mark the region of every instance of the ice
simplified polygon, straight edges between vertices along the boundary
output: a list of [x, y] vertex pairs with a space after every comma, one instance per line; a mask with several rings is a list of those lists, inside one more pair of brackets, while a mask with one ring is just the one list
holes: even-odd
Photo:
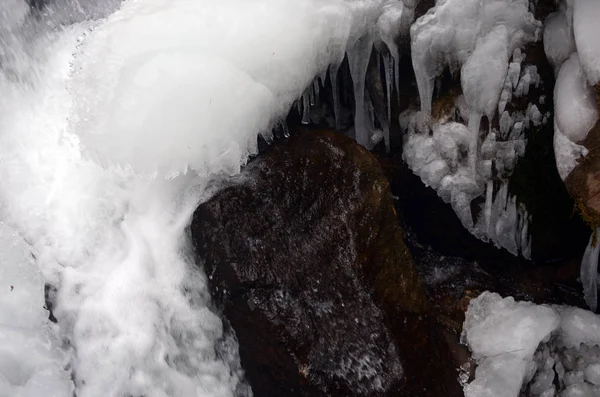
[[592, 312], [573, 307], [552, 305], [537, 305], [527, 302], [515, 302], [512, 297], [502, 298], [496, 293], [485, 292], [470, 302], [463, 328], [461, 340], [468, 345], [478, 365], [474, 381], [465, 386], [465, 397], [495, 396], [518, 397], [521, 391], [527, 390], [532, 396], [597, 396], [600, 379], [600, 317]]
[[0, 303], [0, 395], [10, 397], [68, 396], [73, 390], [69, 374], [64, 368], [67, 364], [67, 357], [61, 350], [56, 328], [47, 321], [48, 313], [44, 308], [44, 280], [35, 264], [31, 249], [19, 235], [6, 224], [0, 222], [0, 289], [2, 296]]
[[562, 133], [555, 123], [554, 134], [554, 146], [555, 158], [558, 171], [563, 182], [577, 165], [579, 160], [587, 155], [588, 151], [585, 147], [574, 143]]
[[555, 76], [557, 75], [563, 63], [569, 58], [572, 53], [577, 51], [571, 27], [567, 20], [565, 12], [554, 12], [549, 15], [545, 21], [543, 38], [545, 54], [555, 71]]
[[[452, 122], [432, 124], [432, 134], [422, 133], [423, 113], [418, 112], [411, 115], [401, 114], [401, 124], [407, 132], [403, 149], [403, 157], [412, 171], [420, 177], [424, 184], [433, 187], [444, 201], [450, 204], [466, 229], [485, 241], [490, 241], [516, 255], [520, 253], [525, 257], [530, 257], [531, 240], [529, 233], [529, 225], [531, 218], [524, 207], [517, 203], [516, 197], [508, 194], [508, 178], [512, 173], [519, 158], [524, 155], [526, 143], [520, 135], [512, 130], [501, 141], [497, 140], [498, 131], [490, 132], [479, 148], [477, 144], [478, 137], [473, 126], [468, 127], [461, 123]], [[486, 199], [482, 213], [477, 219], [473, 219], [471, 208], [471, 201], [482, 196]], [[506, 112], [502, 124], [507, 127], [513, 122]], [[478, 121], [481, 116], [471, 114], [468, 119]], [[478, 152], [478, 156], [472, 156], [473, 149]], [[494, 181], [497, 181], [498, 188], [494, 188]]]
[[597, 284], [598, 272], [598, 257], [600, 253], [600, 244], [596, 241], [600, 229], [596, 229], [590, 238], [589, 242], [582, 259], [580, 271], [580, 277], [583, 288], [585, 301], [592, 311], [595, 311], [597, 307], [597, 294], [598, 288]]
[[348, 49], [348, 60], [353, 81], [355, 100], [355, 113], [354, 118], [355, 140], [363, 145], [368, 146], [370, 131], [367, 130], [365, 123], [365, 114], [366, 110], [365, 105], [365, 79], [374, 39], [372, 33], [368, 32], [356, 41], [353, 46]]
[[[541, 25], [528, 10], [530, 2], [522, 0], [441, 0], [411, 27], [411, 48], [415, 73], [421, 101], [421, 109], [426, 115], [431, 115], [431, 104], [435, 79], [447, 66], [453, 72], [462, 67], [474, 53], [478, 40], [483, 38], [494, 32], [485, 42], [485, 50], [481, 50], [480, 54], [484, 53], [492, 56], [494, 77], [497, 75], [498, 67], [506, 69], [508, 65], [498, 66], [505, 59], [504, 50], [511, 54], [517, 48], [526, 43], [537, 39]], [[480, 72], [485, 75], [488, 71], [484, 68], [480, 68]], [[488, 102], [478, 105], [487, 109]], [[476, 75], [475, 67], [472, 67], [472, 75]], [[503, 37], [501, 29], [506, 33]], [[499, 51], [493, 53], [494, 48]], [[479, 77], [480, 81], [485, 78]], [[491, 83], [495, 86], [496, 82]]]
[[574, 1], [573, 18], [573, 26], [574, 34], [577, 50], [581, 64], [590, 85], [594, 85], [600, 82], [600, 45], [597, 38], [600, 37], [600, 26], [597, 24], [600, 19], [600, 2], [593, 0], [578, 0]]
[[596, 102], [596, 97], [593, 89], [588, 85], [579, 61], [578, 54], [574, 53], [570, 57], [562, 66], [558, 75], [554, 91], [555, 103], [555, 118], [557, 127], [569, 140], [575, 143], [579, 143], [584, 140], [590, 130], [598, 119], [598, 108]]
[[475, 375], [475, 380], [465, 387], [465, 397], [499, 396], [517, 397], [526, 374], [527, 363], [532, 360], [539, 343], [559, 325], [560, 317], [554, 309], [546, 306], [539, 306], [526, 302], [515, 302], [511, 297], [503, 299], [497, 294], [485, 292], [477, 298], [471, 300], [463, 327], [462, 340], [468, 345], [479, 365]]
[[381, 15], [377, 21], [378, 39], [384, 42], [389, 52], [391, 58], [386, 61], [388, 67], [386, 67], [386, 82], [390, 87], [388, 90], [388, 101], [391, 96], [392, 91], [391, 86], [395, 87], [397, 95], [400, 91], [400, 75], [399, 71], [400, 59], [400, 52], [398, 46], [398, 41], [404, 41], [409, 38], [410, 28], [414, 18], [414, 9], [419, 1], [397, 1], [391, 0], [383, 7]]
[[[194, 260], [186, 230], [197, 203], [208, 198], [211, 184], [237, 171], [257, 149], [257, 134], [268, 136], [270, 129], [282, 121], [295, 101], [302, 97], [305, 111], [318, 100], [314, 80], [325, 73], [330, 64], [340, 65], [347, 47], [356, 51], [353, 60], [363, 66], [371, 45], [359, 40], [367, 36], [382, 11], [383, 1], [227, 0], [199, 2], [190, 0], [154, 0], [97, 2], [63, 0], [47, 7], [8, 36], [1, 30], [0, 48], [10, 56], [0, 64], [0, 179], [0, 219], [10, 232], [0, 251], [8, 260], [0, 262], [2, 298], [0, 305], [0, 388], [11, 396], [93, 397], [150, 396], [248, 396], [233, 335], [225, 334], [220, 317], [212, 311], [205, 276]], [[58, 290], [51, 299], [56, 325], [49, 324], [42, 296], [45, 282]], [[364, 71], [360, 67], [353, 79], [359, 80]]]
[[496, 112], [496, 108], [508, 70], [508, 32], [505, 26], [500, 25], [478, 41], [474, 51], [461, 69], [461, 84], [465, 98], [470, 110], [487, 116], [490, 121]]

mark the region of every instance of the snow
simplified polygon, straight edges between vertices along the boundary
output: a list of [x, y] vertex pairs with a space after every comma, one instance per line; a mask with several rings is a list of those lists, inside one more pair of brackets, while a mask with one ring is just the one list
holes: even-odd
[[579, 61], [578, 54], [574, 53], [570, 57], [562, 66], [558, 75], [554, 91], [555, 103], [555, 113], [556, 125], [565, 136], [574, 143], [578, 143], [584, 140], [590, 130], [594, 125], [598, 119], [598, 108], [596, 102], [596, 97], [593, 89], [588, 85]]
[[593, 396], [599, 391], [596, 386], [600, 378], [600, 316], [588, 311], [574, 307], [551, 305], [538, 305], [528, 302], [517, 302], [511, 297], [503, 298], [496, 293], [485, 292], [470, 302], [463, 327], [461, 341], [469, 346], [478, 365], [474, 380], [464, 387], [466, 397], [485, 397], [489, 396], [516, 397], [526, 388], [532, 396], [562, 396]]
[[[210, 195], [209, 183], [236, 172], [256, 150], [257, 134], [266, 135], [286, 116], [294, 101], [304, 95], [305, 109], [316, 103], [315, 77], [325, 75], [329, 64], [339, 65], [346, 49], [355, 52], [356, 64], [362, 64], [370, 47], [365, 45], [385, 4], [379, 1], [305, 0], [286, 1], [270, 0], [200, 2], [189, 0], [149, 0], [121, 2], [63, 1], [43, 9], [38, 20], [0, 32], [3, 51], [10, 51], [0, 70], [0, 179], [0, 216], [6, 231], [1, 234], [0, 288], [11, 298], [0, 302], [0, 352], [8, 352], [0, 365], [0, 388], [11, 396], [71, 396], [89, 397], [135, 395], [158, 396], [247, 396], [234, 338], [224, 332], [220, 317], [212, 311], [205, 276], [194, 261], [186, 230], [196, 205]], [[47, 283], [58, 289], [52, 301], [57, 324], [50, 324], [43, 306], [43, 285]], [[358, 139], [371, 138], [357, 126]], [[361, 80], [361, 66], [352, 77]]]
[[600, 19], [600, 2], [593, 0], [576, 0], [573, 6], [573, 27], [576, 45], [582, 67], [585, 72], [588, 81], [591, 86], [600, 83], [600, 45], [597, 38], [600, 37], [600, 26], [597, 24]]

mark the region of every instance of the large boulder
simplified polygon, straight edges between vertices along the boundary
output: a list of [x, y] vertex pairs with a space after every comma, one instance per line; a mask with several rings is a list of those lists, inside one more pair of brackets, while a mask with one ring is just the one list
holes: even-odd
[[196, 209], [191, 228], [192, 238], [207, 275], [214, 301], [234, 330], [239, 341], [241, 361], [256, 396], [317, 396], [400, 395], [405, 389], [401, 364], [402, 340], [390, 333], [388, 324], [399, 323], [400, 312], [416, 316], [426, 310], [426, 298], [397, 222], [388, 183], [377, 161], [368, 151], [342, 135], [325, 131], [310, 131], [297, 133], [273, 146], [249, 165], [221, 191]]

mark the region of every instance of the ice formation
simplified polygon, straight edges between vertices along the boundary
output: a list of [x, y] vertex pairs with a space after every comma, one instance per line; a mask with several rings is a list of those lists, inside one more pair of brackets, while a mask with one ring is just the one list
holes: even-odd
[[[523, 45], [538, 38], [540, 25], [529, 11], [529, 2], [525, 0], [441, 0], [411, 27], [411, 48], [415, 72], [421, 100], [421, 110], [430, 116], [434, 84], [435, 79], [447, 68], [455, 72], [465, 65], [474, 52], [480, 55], [485, 50], [494, 62], [499, 62], [504, 57]], [[481, 98], [483, 106], [491, 101], [497, 101], [496, 92], [492, 91], [486, 96]], [[473, 77], [478, 76], [481, 80], [488, 72], [487, 67], [477, 70], [473, 69]], [[498, 77], [499, 71], [496, 66], [490, 70], [490, 78]], [[477, 45], [486, 45], [485, 49], [476, 50]], [[461, 81], [470, 81], [472, 76], [468, 76]]]
[[577, 0], [573, 2], [573, 27], [575, 40], [579, 58], [582, 66], [585, 71], [589, 84], [594, 85], [600, 82], [600, 45], [598, 45], [598, 37], [600, 37], [600, 29], [598, 22], [600, 19], [600, 3], [595, 0]]
[[[555, 115], [554, 120], [554, 148], [557, 167], [561, 178], [565, 181], [581, 159], [588, 154], [588, 149], [583, 144], [588, 134], [597, 123], [599, 118], [599, 109], [597, 95], [592, 86], [600, 82], [600, 52], [598, 20], [600, 19], [600, 3], [592, 0], [578, 0], [576, 1], [562, 1], [559, 11], [549, 16], [544, 34], [544, 47], [547, 57], [558, 73], [554, 94]], [[582, 260], [580, 275], [587, 305], [593, 310], [597, 309], [597, 298], [598, 256], [600, 251], [594, 234], [590, 239]]]
[[[515, 254], [530, 255], [530, 241], [528, 229], [530, 217], [523, 205], [517, 205], [516, 198], [509, 195], [507, 185], [518, 158], [523, 156], [526, 144], [523, 132], [532, 125], [536, 127], [547, 121], [534, 103], [530, 104], [526, 112], [510, 114], [506, 109], [512, 98], [528, 95], [530, 87], [539, 85], [539, 76], [534, 65], [524, 65], [524, 57], [520, 50], [522, 46], [539, 38], [541, 24], [533, 17], [527, 0], [441, 0], [411, 27], [411, 48], [422, 110], [415, 114], [409, 111], [401, 116], [401, 124], [407, 132], [403, 155], [412, 170], [420, 176], [424, 183], [436, 189], [441, 197], [452, 206], [465, 227], [481, 239], [491, 241]], [[454, 107], [457, 118], [450, 115], [437, 115], [438, 119], [431, 120], [434, 83], [447, 67], [454, 74], [460, 72], [462, 95], [456, 99]], [[472, 201], [483, 196], [484, 202], [479, 215], [472, 214]], [[490, 123], [489, 132], [480, 132], [481, 120], [485, 115]], [[499, 130], [491, 127], [492, 120], [498, 111], [500, 121]]]
[[[222, 396], [247, 395], [233, 338], [224, 334], [220, 318], [210, 310], [205, 277], [193, 262], [185, 230], [196, 204], [209, 194], [208, 184], [223, 176], [238, 172], [250, 154], [256, 153], [256, 134], [266, 134], [286, 115], [294, 100], [301, 97], [307, 109], [318, 95], [314, 79], [325, 74], [329, 64], [338, 65], [347, 50], [355, 62], [353, 79], [364, 80], [364, 60], [376, 33], [372, 30], [388, 2], [355, 0], [295, 0], [220, 0], [212, 3], [189, 0], [155, 0], [127, 1], [113, 13], [121, 2], [58, 1], [29, 20], [24, 2], [10, 1], [23, 8], [0, 8], [2, 18], [16, 11], [14, 23], [1, 28], [0, 102], [0, 213], [2, 217], [1, 286], [11, 298], [0, 302], [0, 349], [8, 359], [0, 364], [0, 387], [12, 397], [71, 396], [73, 387], [79, 397], [138, 395], [155, 396]], [[52, 300], [57, 325], [48, 322], [42, 308], [44, 282], [58, 289]], [[357, 137], [365, 138], [358, 124]]]
[[504, 298], [495, 293], [485, 292], [469, 303], [461, 339], [471, 349], [473, 358], [477, 363], [475, 378], [471, 383], [465, 385], [465, 397], [516, 397], [524, 395], [550, 397], [558, 395], [565, 397], [577, 396], [594, 397], [600, 393], [600, 316], [578, 308], [563, 306], [538, 305], [528, 302], [516, 302], [512, 297]]

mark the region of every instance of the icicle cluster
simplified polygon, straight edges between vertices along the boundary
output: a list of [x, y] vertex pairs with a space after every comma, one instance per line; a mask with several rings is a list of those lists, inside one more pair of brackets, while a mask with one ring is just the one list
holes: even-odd
[[[369, 9], [361, 13], [364, 30], [351, 31], [340, 56], [329, 65], [328, 74], [332, 86], [333, 108], [336, 129], [343, 129], [342, 93], [338, 84], [338, 75], [344, 56], [347, 56], [350, 73], [354, 103], [354, 126], [353, 137], [363, 146], [370, 148], [383, 138], [388, 151], [390, 147], [389, 136], [389, 127], [391, 120], [391, 106], [394, 90], [398, 94], [400, 87], [399, 65], [400, 53], [398, 46], [399, 41], [408, 39], [410, 26], [414, 17], [414, 8], [419, 1], [404, 0], [388, 0], [375, 9]], [[385, 116], [377, 115], [365, 90], [367, 70], [373, 48], [377, 50], [378, 61], [385, 71], [385, 87], [387, 106]], [[298, 111], [302, 116], [302, 123], [307, 124], [321, 117], [318, 113], [319, 84], [317, 80], [323, 83], [326, 76], [322, 75], [307, 88], [302, 97], [297, 103]], [[376, 118], [381, 127], [381, 131], [374, 126]], [[357, 7], [365, 7], [365, 4], [357, 3]], [[348, 77], [342, 80], [348, 82]]]
[[[526, 111], [510, 113], [507, 108], [513, 97], [528, 96], [530, 87], [539, 85], [540, 79], [535, 66], [523, 64], [525, 58], [519, 49], [524, 45], [539, 38], [541, 23], [533, 18], [526, 0], [503, 0], [465, 1], [443, 0], [411, 27], [411, 48], [421, 103], [421, 112], [407, 111], [401, 118], [401, 124], [407, 132], [403, 155], [411, 168], [427, 185], [432, 186], [445, 201], [450, 203], [465, 227], [475, 235], [485, 241], [490, 241], [516, 255], [520, 252], [525, 258], [531, 255], [529, 228], [530, 218], [524, 205], [518, 205], [516, 198], [508, 193], [508, 180], [515, 168], [518, 159], [524, 155], [526, 143], [524, 132], [529, 128], [547, 122], [549, 115], [542, 115], [536, 103], [530, 103]], [[431, 121], [434, 83], [446, 67], [453, 73], [460, 71], [462, 94], [456, 99], [453, 108], [455, 114], [439, 115], [439, 119]], [[487, 133], [480, 133], [481, 118], [486, 115], [490, 126], [497, 111], [500, 116], [499, 131], [491, 127]], [[479, 216], [474, 216], [471, 209], [473, 200], [482, 196], [485, 201]]]

